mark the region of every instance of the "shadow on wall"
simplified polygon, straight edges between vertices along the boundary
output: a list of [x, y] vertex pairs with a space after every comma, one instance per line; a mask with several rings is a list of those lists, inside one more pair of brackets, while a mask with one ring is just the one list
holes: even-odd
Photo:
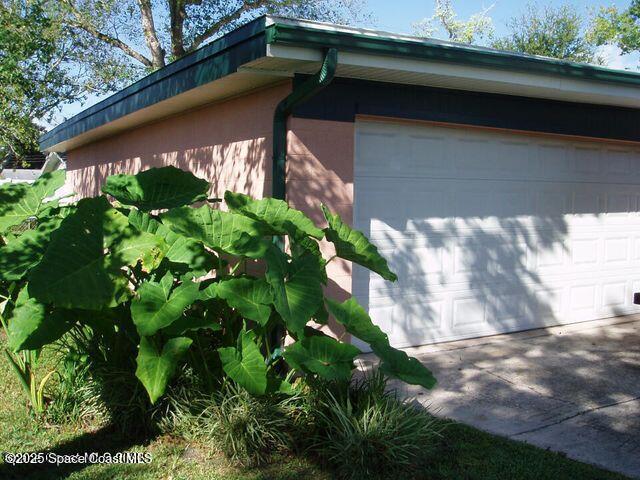
[[132, 173], [153, 167], [171, 165], [190, 171], [196, 175], [207, 179], [213, 184], [212, 195], [219, 196], [227, 189], [239, 191], [260, 197], [271, 191], [271, 145], [273, 112], [278, 102], [290, 92], [290, 82], [256, 91], [250, 94], [207, 106], [120, 133], [114, 136], [88, 144], [68, 152], [68, 168], [73, 186], [81, 196], [95, 195], [108, 175], [116, 173]]
[[[88, 165], [78, 169], [71, 163], [69, 172], [71, 173], [74, 191], [81, 196], [92, 196], [100, 193], [100, 189], [108, 176], [120, 173], [134, 173], [156, 167], [171, 165], [190, 171], [196, 176], [207, 179], [212, 185], [211, 196], [222, 196], [227, 189], [236, 191], [249, 192], [254, 196], [259, 197], [270, 194], [271, 189], [270, 172], [270, 159], [267, 160], [265, 152], [269, 150], [270, 145], [265, 138], [240, 141], [224, 145], [208, 146], [178, 151], [164, 152], [139, 152], [139, 156], [132, 156], [123, 160], [93, 165]], [[92, 144], [91, 149], [96, 148]]]
[[[483, 204], [465, 204], [465, 216], [431, 215], [427, 218], [403, 216], [402, 202], [398, 201], [396, 216], [379, 214], [356, 222], [380, 249], [400, 279], [394, 285], [359, 267], [354, 267], [354, 293], [397, 346], [407, 346], [521, 330], [631, 313], [638, 310], [632, 304], [632, 290], [640, 288], [640, 277], [633, 263], [636, 241], [634, 230], [640, 223], [640, 218], [630, 208], [581, 210], [570, 214], [539, 215], [536, 208], [522, 208], [504, 216], [487, 214]], [[640, 192], [640, 188], [633, 187], [629, 198]], [[523, 202], [535, 206], [535, 201]], [[573, 193], [567, 192], [568, 201]]]

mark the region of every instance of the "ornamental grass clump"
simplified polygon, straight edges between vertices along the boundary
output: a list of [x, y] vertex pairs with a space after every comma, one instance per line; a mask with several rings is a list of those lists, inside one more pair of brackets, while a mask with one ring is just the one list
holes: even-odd
[[292, 407], [294, 400], [281, 395], [262, 397], [252, 396], [245, 390], [228, 382], [215, 396], [215, 403], [201, 415], [201, 420], [206, 433], [232, 462], [245, 466], [254, 466], [263, 464], [275, 453], [291, 452], [294, 447]]
[[178, 434], [190, 440], [207, 445], [223, 453], [230, 462], [236, 466], [253, 467], [266, 464], [274, 454], [290, 454], [296, 452], [300, 446], [298, 434], [302, 429], [308, 430], [310, 424], [306, 423], [305, 407], [308, 405], [301, 391], [293, 395], [275, 394], [257, 397], [232, 382], [226, 382], [216, 391], [210, 394], [200, 390], [172, 387], [167, 394], [167, 409], [161, 421], [161, 429], [167, 433]]
[[[164, 400], [168, 389], [188, 370], [209, 393], [222, 392], [222, 386], [232, 383], [256, 399], [297, 394], [290, 372], [306, 380], [350, 381], [359, 348], [324, 334], [316, 325], [327, 323], [330, 314], [350, 335], [367, 343], [380, 359], [381, 373], [430, 389], [436, 382], [430, 371], [417, 360], [390, 346], [388, 338], [353, 297], [341, 303], [325, 296], [328, 260], [322, 257], [320, 242], [325, 240], [334, 246], [336, 256], [367, 268], [389, 281], [398, 280], [386, 261], [363, 234], [344, 223], [340, 217], [320, 205], [327, 226], [321, 228], [302, 212], [289, 207], [286, 202], [271, 198], [257, 200], [241, 193], [225, 192], [222, 209], [219, 199], [210, 199], [210, 183], [174, 166], [146, 170], [135, 175], [120, 174], [108, 177], [99, 196], [82, 199], [75, 204], [62, 206], [52, 197], [65, 180], [64, 171], [45, 175], [32, 184], [2, 184], [0, 190], [0, 317], [8, 340], [7, 354], [29, 395], [45, 381], [32, 375], [25, 352], [36, 352], [69, 336], [80, 339], [78, 355], [87, 358], [90, 377], [102, 384], [101, 395], [113, 418], [122, 418], [116, 410], [126, 411], [126, 428], [135, 428], [129, 422], [146, 422]], [[31, 400], [39, 411], [47, 407], [40, 394]], [[228, 407], [226, 418], [241, 419], [243, 414]], [[226, 422], [230, 433], [242, 420]], [[274, 237], [283, 237], [285, 242], [274, 242]], [[292, 340], [283, 347], [285, 336]]]
[[316, 413], [316, 432], [308, 449], [334, 470], [338, 478], [353, 480], [366, 479], [413, 478], [431, 458], [440, 436], [442, 422], [434, 418], [424, 409], [401, 400], [385, 390], [386, 381], [382, 375], [376, 373], [352, 385], [340, 388], [330, 387], [317, 397], [314, 409]]

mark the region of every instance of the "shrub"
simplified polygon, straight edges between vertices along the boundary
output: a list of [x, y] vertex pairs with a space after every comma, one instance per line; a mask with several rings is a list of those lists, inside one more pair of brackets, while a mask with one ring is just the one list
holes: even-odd
[[252, 396], [242, 388], [228, 384], [220, 392], [216, 393], [217, 403], [209, 413], [211, 420], [209, 434], [216, 440], [217, 444], [229, 459], [246, 466], [256, 465], [265, 462], [272, 453], [291, 449], [293, 444], [292, 432], [292, 421], [288, 414], [291, 399], [286, 398], [282, 399], [266, 397], [259, 398]]
[[334, 470], [339, 478], [350, 479], [368, 479], [411, 478], [427, 460], [440, 435], [441, 423], [424, 410], [400, 400], [393, 394], [385, 392], [386, 381], [377, 373], [352, 385], [341, 388], [329, 387], [316, 399], [317, 417], [316, 433], [309, 449], [314, 452]]
[[[383, 373], [430, 389], [436, 380], [420, 362], [391, 347], [387, 337], [353, 298], [341, 303], [324, 296], [327, 262], [320, 252], [319, 242], [325, 238], [334, 245], [338, 257], [360, 264], [390, 281], [397, 280], [384, 259], [362, 233], [352, 229], [324, 206], [320, 206], [328, 226], [322, 230], [303, 213], [274, 198], [256, 199], [227, 191], [224, 196], [225, 209], [218, 208], [218, 200], [193, 208], [191, 204], [208, 201], [209, 183], [175, 167], [166, 167], [129, 175], [108, 176], [101, 195], [64, 208], [49, 198], [65, 180], [62, 171], [42, 177], [32, 185], [10, 184], [0, 185], [0, 287], [6, 303], [1, 319], [10, 347], [9, 355], [38, 350], [69, 335], [76, 339], [79, 354], [88, 358], [92, 379], [99, 383], [106, 407], [126, 412], [117, 419], [130, 429], [129, 422], [145, 421], [177, 375], [187, 367], [211, 393], [230, 380], [254, 397], [295, 393], [285, 374], [290, 368], [308, 378], [348, 382], [354, 368], [354, 358], [361, 352], [354, 346], [329, 337], [310, 325], [312, 320], [323, 325], [330, 314], [351, 334], [367, 343], [380, 358]], [[275, 246], [274, 237], [286, 238], [287, 251]], [[285, 335], [295, 340], [284, 348], [279, 347]]]
[[86, 358], [81, 358], [69, 353], [60, 362], [56, 371], [58, 382], [53, 386], [51, 394], [52, 400], [46, 411], [47, 420], [56, 424], [98, 425], [108, 420], [108, 412], [102, 399], [100, 385], [92, 378], [89, 364]]
[[302, 397], [298, 394], [291, 396], [276, 394], [258, 397], [252, 395], [242, 388], [230, 382], [226, 382], [219, 390], [210, 395], [198, 394], [186, 389], [170, 390], [167, 397], [171, 405], [171, 410], [165, 419], [164, 428], [173, 433], [178, 433], [188, 438], [212, 444], [226, 456], [233, 463], [248, 467], [264, 464], [273, 453], [291, 452], [295, 447], [295, 433], [299, 416], [304, 404]]

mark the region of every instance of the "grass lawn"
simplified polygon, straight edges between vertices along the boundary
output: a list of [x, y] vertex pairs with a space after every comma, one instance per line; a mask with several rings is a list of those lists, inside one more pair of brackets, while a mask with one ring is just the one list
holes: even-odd
[[[0, 452], [26, 452], [51, 451], [61, 454], [72, 454], [86, 452], [150, 452], [153, 457], [151, 464], [127, 465], [74, 465], [58, 468], [51, 466], [35, 470], [15, 467], [0, 461], [0, 479], [51, 479], [66, 478], [75, 480], [148, 479], [178, 480], [182, 479], [205, 480], [274, 480], [297, 479], [323, 480], [332, 478], [331, 473], [302, 457], [278, 457], [271, 467], [249, 470], [230, 467], [221, 456], [206, 445], [189, 443], [181, 439], [165, 436], [141, 442], [103, 429], [37, 426], [25, 409], [25, 397], [4, 358], [0, 358]], [[529, 479], [534, 480], [549, 479], [558, 480], [562, 479], [601, 480], [625, 478], [532, 446], [496, 437], [463, 425], [451, 424], [445, 429], [443, 441], [436, 454], [437, 462], [430, 466], [420, 478], [431, 479]]]

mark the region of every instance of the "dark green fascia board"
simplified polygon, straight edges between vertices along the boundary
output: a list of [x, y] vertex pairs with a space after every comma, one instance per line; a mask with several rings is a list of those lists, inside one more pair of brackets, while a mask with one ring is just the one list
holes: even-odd
[[510, 52], [496, 50], [485, 48], [426, 41], [419, 42], [388, 37], [375, 37], [364, 34], [340, 31], [322, 30], [304, 26], [280, 23], [276, 22], [266, 28], [267, 43], [285, 44], [315, 48], [337, 48], [341, 51], [346, 51], [443, 62], [484, 67], [505, 70], [513, 70], [564, 76], [584, 80], [640, 86], [640, 73], [611, 69], [555, 59], [542, 58]]
[[265, 31], [266, 17], [262, 16], [184, 57], [156, 71], [64, 122], [40, 137], [40, 148], [43, 150], [124, 116], [194, 88], [216, 80], [236, 71], [239, 66], [266, 55], [266, 44]]

